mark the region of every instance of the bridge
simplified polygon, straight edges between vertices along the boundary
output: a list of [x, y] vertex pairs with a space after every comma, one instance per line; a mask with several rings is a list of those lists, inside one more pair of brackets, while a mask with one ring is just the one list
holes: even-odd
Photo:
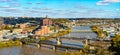
[[[32, 44], [32, 42], [26, 45], [37, 46], [37, 48], [39, 48], [44, 47], [42, 45], [48, 46], [52, 46], [52, 49], [56, 51], [56, 50], [61, 48], [65, 49], [66, 52], [68, 52], [68, 50], [75, 50], [79, 51], [83, 50], [83, 48], [75, 46], [62, 45], [62, 41], [61, 38], [57, 38], [56, 41], [57, 39], [57, 44], [56, 44], [52, 41], [48, 40], [44, 41], [34, 42]], [[21, 41], [21, 45], [25, 43], [27, 41], [22, 42], [24, 41]]]
[[72, 32], [94, 32], [91, 30], [72, 30]]
[[[99, 39], [95, 39], [83, 38], [71, 37], [58, 37], [62, 39], [63, 39], [76, 40], [83, 41], [84, 40], [97, 41], [102, 41]], [[101, 40], [105, 42], [110, 42], [112, 40]], [[52, 38], [57, 38], [55, 37], [49, 37]]]
[[[69, 49], [70, 50], [74, 50], [81, 51], [83, 50], [83, 48], [75, 46], [72, 46], [62, 45], [62, 39], [68, 39], [81, 40], [79, 41], [84, 40], [84, 46], [86, 46], [90, 45], [90, 40], [99, 41], [101, 40], [97, 39], [90, 39], [82, 38], [68, 37], [50, 37], [52, 38], [56, 38], [57, 42], [57, 44], [52, 41], [48, 40], [44, 41], [39, 41], [37, 40], [36, 42], [32, 41], [35, 43], [30, 43], [29, 45], [35, 46], [36, 44], [37, 48], [39, 48], [44, 47], [42, 45], [48, 46], [52, 46], [52, 49], [56, 51], [56, 50], [60, 48], [64, 48], [67, 53]], [[22, 42], [21, 40], [22, 43], [20, 44], [25, 44], [23, 43], [27, 41]], [[104, 40], [102, 41], [107, 41], [105, 40]]]
[[57, 44], [55, 44], [51, 41], [44, 41], [42, 42], [37, 43], [40, 44], [38, 46], [39, 48], [43, 46], [41, 45], [45, 45], [52, 46], [53, 51], [54, 50], [57, 50], [57, 48], [62, 48], [66, 49], [66, 52], [68, 52], [68, 50], [71, 50], [69, 49], [74, 50], [78, 50], [79, 51], [83, 49], [79, 47], [68, 46], [62, 45], [62, 42], [61, 41], [57, 41]]

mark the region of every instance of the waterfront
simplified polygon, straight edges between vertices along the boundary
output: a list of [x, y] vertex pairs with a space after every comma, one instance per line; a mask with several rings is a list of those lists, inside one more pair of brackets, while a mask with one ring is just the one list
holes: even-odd
[[[37, 49], [39, 48], [32, 46], [27, 46], [29, 45], [25, 46], [17, 46], [9, 47], [1, 48], [0, 51], [0, 55], [50, 55], [48, 54], [53, 55], [57, 55], [58, 50], [57, 52], [55, 52], [50, 48], [46, 47], [48, 48], [44, 47], [40, 48], [42, 49]], [[63, 44], [61, 45], [72, 46], [79, 47], [83, 48], [83, 44], [84, 45], [81, 41], [75, 40], [62, 39]], [[96, 38], [97, 36], [97, 34], [93, 32], [87, 33], [88, 32], [84, 32], [84, 34], [80, 32], [81, 33], [77, 32], [79, 33], [75, 32], [76, 33], [72, 32], [71, 31], [70, 36], [74, 37], [72, 36], [77, 37], [79, 38], [82, 34], [82, 37], [91, 36], [89, 37]], [[78, 27], [73, 27], [72, 30], [77, 30], [75, 29], [82, 30], [90, 30], [92, 29], [88, 26], [80, 26]], [[56, 40], [54, 39], [50, 39], [53, 41], [56, 43]], [[67, 38], [67, 35], [66, 36]]]

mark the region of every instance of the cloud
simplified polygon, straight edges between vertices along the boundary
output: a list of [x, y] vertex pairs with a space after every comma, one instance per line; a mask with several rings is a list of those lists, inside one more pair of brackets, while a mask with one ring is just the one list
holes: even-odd
[[92, 10], [88, 10], [88, 12], [97, 13], [102, 13], [107, 12], [105, 10], [101, 9], [96, 9]]
[[56, 11], [61, 11], [62, 12], [64, 10], [53, 10]]
[[120, 11], [120, 9], [116, 9], [116, 11]]
[[77, 11], [71, 11], [68, 13], [75, 13], [73, 14], [78, 13], [80, 12]]
[[21, 7], [24, 9], [29, 9], [29, 7]]
[[8, 5], [3, 5], [5, 6], [0, 6], [0, 8], [10, 8], [10, 6]]
[[104, 1], [100, 1], [95, 4], [97, 5], [109, 5], [109, 2]]
[[2, 11], [9, 12], [13, 12], [17, 13], [18, 12], [22, 12], [18, 9], [16, 8], [7, 8]]
[[82, 9], [89, 9], [89, 7], [82, 6], [82, 5], [77, 4], [76, 3], [75, 8]]
[[15, 6], [20, 6], [20, 3], [18, 2], [10, 2], [10, 5]]
[[35, 4], [44, 4], [42, 2], [38, 2]]
[[103, 1], [110, 2], [120, 2], [120, 0], [105, 0]]
[[120, 0], [103, 0], [99, 1], [95, 4], [98, 5], [109, 5], [111, 3], [120, 2]]
[[12, 0], [10, 0], [0, 0], [0, 2], [8, 2]]
[[32, 7], [32, 9], [39, 10], [53, 10], [49, 8], [44, 8]]
[[29, 12], [35, 13], [39, 13], [39, 11], [35, 10], [30, 10]]
[[0, 0], [0, 2], [9, 2], [16, 1], [18, 0]]
[[32, 2], [28, 2], [27, 4], [32, 4]]

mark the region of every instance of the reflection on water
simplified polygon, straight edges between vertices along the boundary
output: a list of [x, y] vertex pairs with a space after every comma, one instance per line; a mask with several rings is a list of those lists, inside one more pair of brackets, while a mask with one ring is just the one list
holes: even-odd
[[[65, 37], [71, 37], [82, 38], [86, 38], [93, 39], [97, 38], [97, 34], [93, 32], [71, 32], [71, 33], [64, 36]], [[73, 26], [72, 31], [79, 30], [91, 30], [92, 31], [90, 27], [91, 26], [76, 26], [78, 27], [74, 27]]]
[[57, 53], [51, 50], [49, 50], [44, 48], [43, 50], [43, 48], [41, 49], [35, 48], [37, 47], [27, 46], [16, 46], [12, 47], [0, 48], [0, 55], [57, 55]]
[[90, 27], [91, 26], [76, 26], [78, 27], [73, 27], [72, 30], [91, 30], [92, 31]]

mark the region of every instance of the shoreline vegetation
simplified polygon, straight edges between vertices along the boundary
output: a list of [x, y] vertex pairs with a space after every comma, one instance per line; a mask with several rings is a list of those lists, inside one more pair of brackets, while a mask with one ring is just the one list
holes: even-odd
[[0, 42], [0, 48], [5, 47], [9, 47], [16, 46], [20, 46], [21, 44], [20, 45], [21, 41], [17, 40], [16, 41], [10, 40], [8, 41], [4, 41]]
[[66, 30], [58, 31], [59, 32], [52, 35], [50, 36], [57, 37], [59, 36], [59, 37], [70, 33], [71, 32], [71, 28], [67, 28]]
[[107, 32], [104, 31], [100, 29], [98, 25], [93, 26], [91, 27], [94, 32], [97, 33], [98, 37], [99, 38], [103, 38], [107, 36]]

